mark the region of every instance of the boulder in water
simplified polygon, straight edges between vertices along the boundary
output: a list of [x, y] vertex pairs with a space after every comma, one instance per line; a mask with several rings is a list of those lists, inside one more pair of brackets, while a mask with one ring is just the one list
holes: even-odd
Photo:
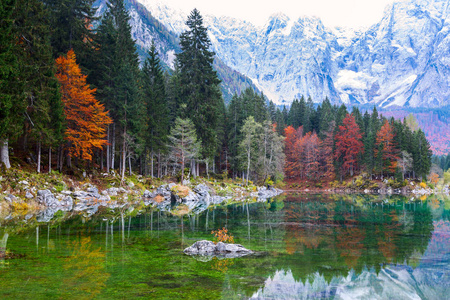
[[185, 249], [184, 252], [185, 254], [192, 255], [213, 256], [231, 258], [241, 257], [253, 253], [252, 251], [246, 248], [239, 244], [231, 244], [220, 242], [216, 244], [211, 241], [203, 240], [195, 242], [192, 246]]

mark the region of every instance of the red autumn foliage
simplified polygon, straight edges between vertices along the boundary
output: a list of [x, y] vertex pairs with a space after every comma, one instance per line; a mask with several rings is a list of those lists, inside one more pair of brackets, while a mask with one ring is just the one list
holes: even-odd
[[335, 159], [342, 159], [341, 171], [343, 175], [347, 174], [349, 173], [352, 177], [354, 172], [358, 169], [358, 163], [359, 157], [364, 151], [360, 129], [355, 120], [352, 114], [347, 114], [343, 121], [343, 125], [339, 126], [339, 130], [335, 137], [336, 143]]
[[394, 144], [394, 134], [393, 129], [390, 124], [386, 119], [385, 122], [377, 134], [375, 146], [376, 146], [375, 151], [374, 150], [376, 157], [379, 153], [378, 147], [382, 144], [382, 158], [383, 162], [387, 162], [388, 166], [388, 172], [395, 173], [397, 167], [398, 153], [399, 152], [396, 148]]

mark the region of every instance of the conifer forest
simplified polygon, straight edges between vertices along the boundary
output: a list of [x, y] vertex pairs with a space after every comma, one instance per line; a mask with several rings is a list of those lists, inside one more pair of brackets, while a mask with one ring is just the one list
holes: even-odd
[[188, 17], [187, 28], [179, 37], [180, 52], [176, 54], [175, 70], [164, 68], [153, 43], [146, 59], [140, 61], [128, 22], [130, 18], [122, 0], [109, 0], [106, 13], [100, 18], [94, 17], [93, 0], [4, 0], [0, 7], [0, 59], [1, 81], [0, 126], [1, 160], [5, 168], [11, 168], [11, 161], [20, 164], [25, 156], [36, 165], [36, 173], [55, 171], [70, 174], [73, 167], [109, 173], [115, 169], [122, 177], [131, 172], [153, 177], [220, 174], [256, 182], [291, 180], [340, 180], [360, 174], [373, 178], [393, 177], [400, 181], [409, 178], [425, 179], [430, 174], [432, 154], [429, 143], [412, 115], [400, 120], [385, 117], [375, 108], [363, 111], [355, 107], [333, 104], [327, 99], [317, 106], [310, 98], [295, 99], [290, 107], [278, 107], [261, 93], [251, 88], [233, 96], [230, 102], [225, 104], [220, 87], [221, 83], [213, 66], [214, 54], [201, 13], [195, 8]]

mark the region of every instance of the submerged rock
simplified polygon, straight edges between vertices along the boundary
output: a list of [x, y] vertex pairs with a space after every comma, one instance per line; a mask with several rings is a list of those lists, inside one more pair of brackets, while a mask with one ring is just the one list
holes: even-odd
[[229, 258], [233, 258], [245, 256], [254, 252], [246, 248], [239, 244], [229, 244], [221, 242], [214, 244], [214, 242], [205, 240], [195, 242], [192, 246], [185, 249], [183, 252], [188, 255], [214, 256], [221, 257]]

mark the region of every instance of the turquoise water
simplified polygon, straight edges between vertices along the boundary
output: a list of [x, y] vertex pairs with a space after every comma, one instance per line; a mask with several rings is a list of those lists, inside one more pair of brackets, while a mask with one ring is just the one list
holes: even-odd
[[[10, 216], [0, 221], [0, 298], [5, 299], [232, 299], [304, 299], [311, 298], [334, 299], [446, 299], [450, 291], [450, 203], [436, 195], [416, 202], [399, 196], [373, 198], [358, 196], [288, 195], [262, 203], [244, 203], [212, 207], [198, 215], [176, 216], [147, 207], [112, 209], [104, 208], [92, 216], [68, 212], [59, 212], [47, 223], [36, 221], [36, 216], [24, 213]], [[184, 255], [182, 249], [201, 239], [214, 239], [210, 232], [226, 226], [237, 242], [255, 251], [255, 255], [232, 259], [202, 259]]]

